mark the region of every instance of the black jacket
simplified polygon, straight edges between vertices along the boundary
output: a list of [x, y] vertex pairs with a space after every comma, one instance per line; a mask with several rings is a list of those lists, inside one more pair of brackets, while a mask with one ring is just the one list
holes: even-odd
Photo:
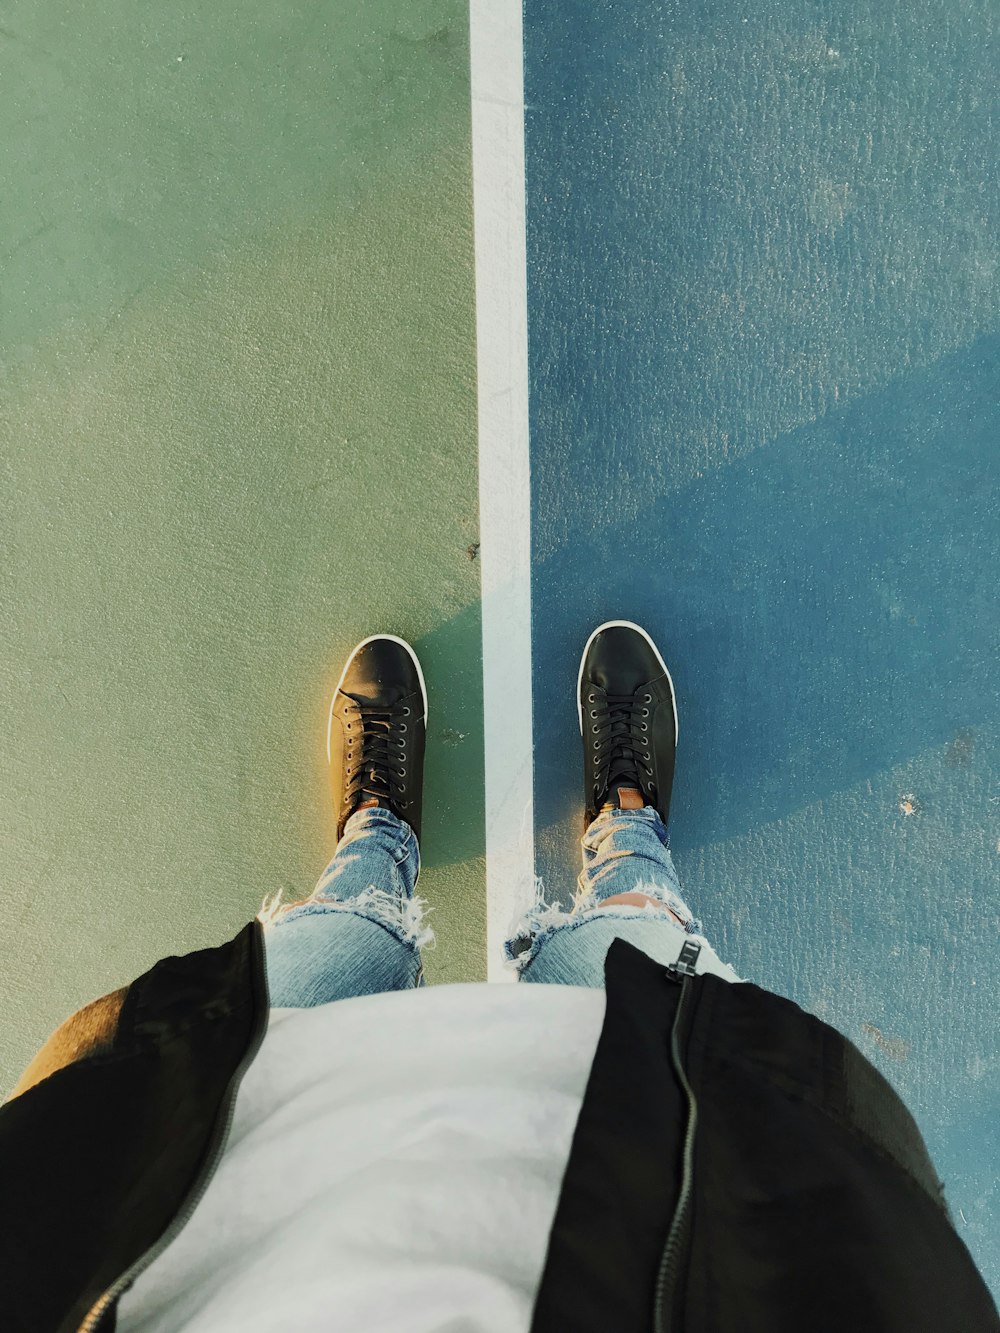
[[[531, 1325], [533, 1333], [999, 1333], [998, 1310], [948, 1216], [943, 1193], [916, 1125], [891, 1087], [847, 1039], [794, 1004], [748, 983], [732, 984], [711, 975], [680, 977], [623, 940], [614, 941], [605, 959], [606, 1014], [569, 1155]], [[129, 986], [78, 1011], [52, 1035], [0, 1111], [0, 1328], [3, 1333], [110, 1333], [118, 1296], [178, 1231], [195, 1206], [223, 1150], [240, 1079], [259, 1049], [269, 1012], [261, 925], [255, 920], [224, 946], [163, 960]]]

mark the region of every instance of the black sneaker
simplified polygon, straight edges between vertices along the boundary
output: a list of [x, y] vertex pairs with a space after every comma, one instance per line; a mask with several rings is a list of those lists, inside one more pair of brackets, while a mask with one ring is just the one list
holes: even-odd
[[655, 807], [666, 825], [673, 781], [678, 726], [675, 697], [670, 672], [648, 634], [632, 622], [610, 621], [598, 627], [590, 636], [583, 653], [578, 681], [578, 705], [584, 746], [586, 827], [606, 804], [627, 808]]
[[331, 702], [328, 726], [327, 754], [330, 762], [338, 843], [342, 837], [347, 819], [361, 805], [382, 805], [407, 822], [419, 839], [421, 826], [423, 771], [427, 709], [427, 695], [422, 671], [414, 650], [403, 640], [391, 635], [375, 635], [360, 642], [349, 657]]

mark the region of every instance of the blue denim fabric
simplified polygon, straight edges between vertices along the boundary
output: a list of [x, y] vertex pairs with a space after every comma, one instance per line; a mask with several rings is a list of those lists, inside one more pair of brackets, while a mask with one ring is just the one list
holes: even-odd
[[[348, 997], [425, 986], [420, 950], [433, 944], [433, 931], [422, 924], [427, 904], [414, 893], [420, 867], [418, 843], [410, 827], [385, 808], [373, 807], [351, 815], [337, 850], [309, 898], [286, 906], [266, 903], [262, 911], [271, 1002], [274, 1007], [309, 1007]], [[702, 946], [698, 971], [711, 970], [733, 981], [741, 980], [728, 965], [721, 963], [683, 899], [668, 845], [668, 834], [655, 808], [600, 813], [582, 838], [583, 864], [572, 909], [546, 905], [541, 894], [505, 944], [506, 967], [521, 981], [603, 987], [606, 952], [614, 938], [625, 938], [651, 957], [673, 962], [681, 939], [689, 935]], [[606, 898], [639, 891], [664, 903], [680, 922], [657, 906], [601, 905]]]

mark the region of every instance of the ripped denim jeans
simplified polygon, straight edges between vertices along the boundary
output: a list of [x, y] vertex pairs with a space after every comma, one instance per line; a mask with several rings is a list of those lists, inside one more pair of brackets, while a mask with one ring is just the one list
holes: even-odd
[[[271, 1003], [275, 1007], [311, 1007], [338, 999], [426, 985], [420, 951], [433, 945], [434, 931], [423, 923], [428, 904], [414, 894], [419, 871], [419, 848], [411, 828], [387, 809], [375, 807], [356, 812], [347, 822], [343, 838], [310, 897], [298, 903], [265, 902], [258, 916], [265, 926], [265, 946]], [[730, 981], [742, 980], [728, 964], [721, 962], [683, 899], [669, 849], [667, 832], [655, 808], [600, 813], [582, 838], [583, 864], [571, 910], [546, 904], [539, 888], [533, 908], [517, 923], [505, 946], [505, 965], [518, 981], [604, 987], [604, 960], [613, 939], [623, 938], [666, 964], [673, 963], [685, 941], [700, 945], [695, 972], [712, 972]], [[639, 892], [667, 906], [616, 904], [601, 906], [606, 899]]]

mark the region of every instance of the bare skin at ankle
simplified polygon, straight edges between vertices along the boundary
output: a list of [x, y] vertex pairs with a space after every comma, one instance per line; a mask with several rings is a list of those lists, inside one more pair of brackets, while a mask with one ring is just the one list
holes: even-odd
[[648, 903], [666, 912], [680, 925], [685, 924], [673, 911], [660, 901], [645, 894], [634, 892], [622, 894], [603, 900], [601, 907], [616, 904], [640, 907]]

